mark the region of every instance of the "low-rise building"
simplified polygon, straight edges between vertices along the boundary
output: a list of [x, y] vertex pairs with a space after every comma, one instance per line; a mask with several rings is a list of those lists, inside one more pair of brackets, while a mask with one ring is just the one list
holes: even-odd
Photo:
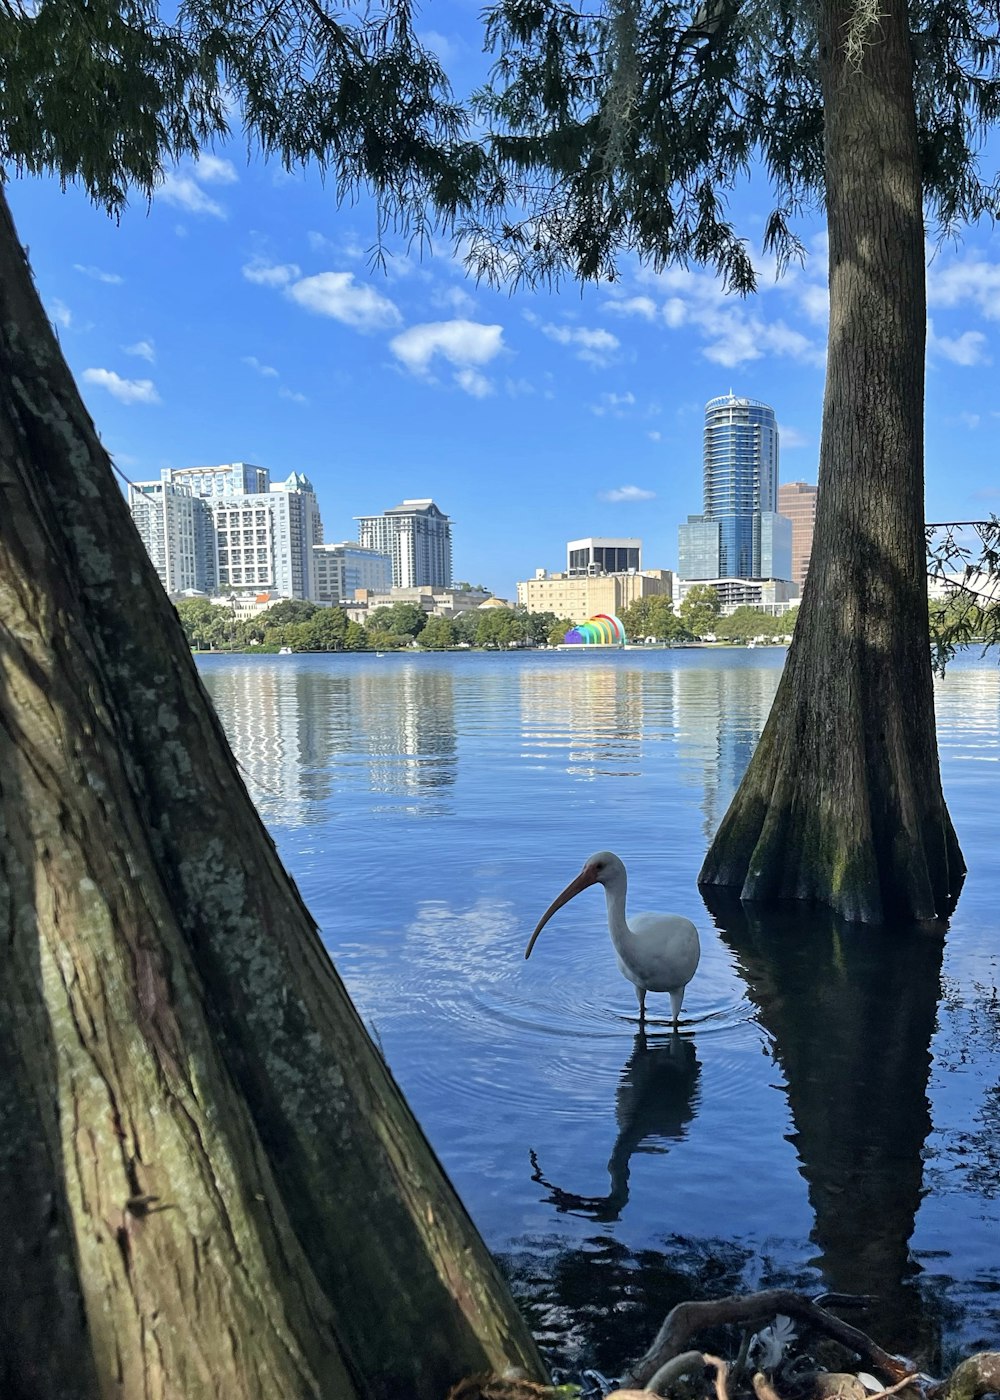
[[709, 585], [718, 592], [722, 605], [721, 610], [724, 615], [731, 615], [738, 607], [749, 606], [774, 616], [780, 616], [798, 603], [797, 586], [789, 580], [769, 578], [765, 579], [750, 579], [735, 577], [699, 579], [678, 579], [675, 606], [676, 611], [692, 587]]
[[517, 582], [517, 602], [530, 613], [551, 613], [578, 623], [598, 614], [620, 615], [628, 606], [642, 598], [659, 595], [672, 599], [674, 574], [672, 570], [649, 569], [620, 573], [572, 576], [568, 573], [548, 573], [544, 570], [537, 570], [535, 578]]
[[491, 595], [481, 590], [465, 591], [433, 587], [416, 588], [394, 587], [381, 593], [368, 589], [358, 589], [353, 599], [345, 600], [342, 605], [349, 619], [363, 623], [377, 609], [401, 603], [413, 604], [429, 615], [451, 618], [492, 601]]
[[313, 545], [313, 553], [316, 575], [316, 600], [322, 603], [335, 604], [354, 599], [357, 592], [362, 589], [377, 593], [389, 592], [392, 587], [392, 560], [387, 553], [360, 545], [352, 540], [338, 543]]

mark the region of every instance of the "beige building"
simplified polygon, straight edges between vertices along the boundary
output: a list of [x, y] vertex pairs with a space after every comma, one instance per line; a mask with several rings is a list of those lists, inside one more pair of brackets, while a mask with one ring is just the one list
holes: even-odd
[[567, 573], [549, 573], [540, 569], [533, 579], [517, 582], [517, 603], [531, 613], [550, 613], [578, 624], [597, 614], [618, 615], [638, 599], [655, 595], [664, 595], [672, 599], [674, 575], [672, 570], [649, 569], [644, 571], [593, 576], [571, 576]]
[[816, 512], [818, 488], [801, 481], [797, 481], [778, 485], [778, 513], [792, 522], [792, 562], [791, 577], [801, 591], [808, 569], [811, 553]]
[[452, 618], [461, 613], [483, 606], [507, 606], [502, 602], [481, 591], [468, 592], [434, 587], [393, 587], [387, 591], [378, 592], [362, 588], [356, 590], [353, 599], [345, 599], [342, 606], [349, 619], [364, 623], [367, 617], [378, 608], [391, 606], [398, 603], [408, 603], [417, 606], [430, 615]]

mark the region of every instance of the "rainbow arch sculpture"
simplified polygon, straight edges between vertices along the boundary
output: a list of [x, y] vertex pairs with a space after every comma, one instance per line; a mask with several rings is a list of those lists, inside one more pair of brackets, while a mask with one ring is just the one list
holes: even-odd
[[564, 645], [609, 646], [623, 646], [627, 640], [624, 626], [617, 617], [606, 614], [599, 614], [571, 629], [564, 636]]

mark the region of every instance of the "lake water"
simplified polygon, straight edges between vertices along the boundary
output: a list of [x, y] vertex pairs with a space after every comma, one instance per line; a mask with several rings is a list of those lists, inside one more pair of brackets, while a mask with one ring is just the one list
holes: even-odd
[[[939, 735], [946, 794], [970, 872], [949, 928], [904, 936], [840, 928], [821, 910], [750, 920], [732, 900], [708, 911], [694, 882], [706, 848], [754, 748], [785, 660], [781, 649], [604, 653], [206, 657], [198, 663], [256, 801], [356, 1003], [479, 1228], [502, 1262], [550, 1360], [614, 1373], [647, 1345], [667, 1309], [680, 1300], [772, 1285], [876, 1295], [871, 1309], [849, 1320], [938, 1373], [969, 1349], [1000, 1346], [1000, 680], [995, 663], [964, 657], [937, 686]], [[592, 851], [615, 849], [628, 864], [630, 908], [681, 912], [702, 930], [702, 964], [686, 995], [680, 1037], [668, 1031], [669, 998], [650, 995], [646, 1038], [639, 1037], [634, 991], [616, 970], [600, 889], [588, 891], [557, 914], [526, 963], [522, 952], [536, 920]]]

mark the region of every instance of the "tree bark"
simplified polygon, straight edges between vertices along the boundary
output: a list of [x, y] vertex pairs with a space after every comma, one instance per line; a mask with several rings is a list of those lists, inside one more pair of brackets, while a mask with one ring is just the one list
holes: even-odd
[[829, 233], [830, 325], [814, 547], [795, 634], [773, 708], [749, 768], [706, 856], [699, 883], [739, 887], [745, 900], [801, 899], [823, 902], [851, 921], [927, 920], [951, 911], [965, 867], [943, 798], [938, 763], [930, 661], [923, 525], [923, 424], [925, 323], [924, 228], [906, 0], [886, 0], [863, 36], [858, 57], [847, 54], [847, 35], [858, 30], [860, 0], [820, 0], [819, 57], [824, 94], [826, 182]]
[[143, 549], [34, 289], [6, 204], [0, 199], [0, 896], [7, 961], [0, 990], [0, 1391], [6, 1400], [244, 1397], [435, 1397], [463, 1375], [518, 1365], [542, 1379], [540, 1358], [502, 1280], [362, 1025], [246, 793], [179, 626]]

